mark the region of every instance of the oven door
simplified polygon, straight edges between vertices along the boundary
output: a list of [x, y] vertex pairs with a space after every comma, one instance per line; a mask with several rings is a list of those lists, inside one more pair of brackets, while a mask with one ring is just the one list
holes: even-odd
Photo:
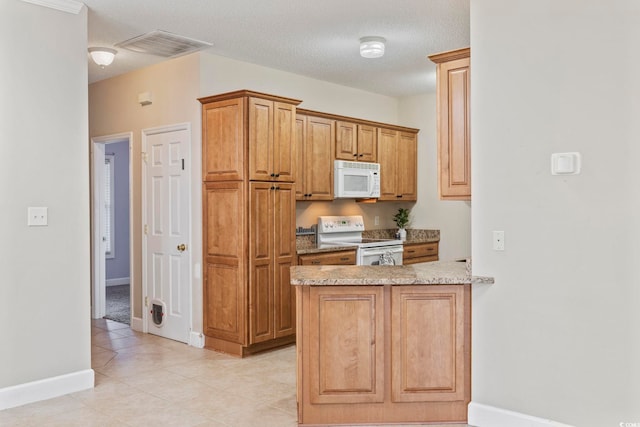
[[402, 265], [403, 246], [381, 246], [383, 247], [363, 248], [358, 248], [358, 259], [357, 265]]

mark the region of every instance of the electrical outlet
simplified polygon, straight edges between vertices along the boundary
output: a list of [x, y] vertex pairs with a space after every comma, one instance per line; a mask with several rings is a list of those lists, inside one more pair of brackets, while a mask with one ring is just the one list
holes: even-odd
[[28, 207], [28, 226], [48, 226], [48, 207]]
[[374, 216], [374, 225], [379, 225], [379, 216]]
[[493, 231], [493, 250], [498, 251], [504, 251], [505, 249], [505, 235], [504, 231]]

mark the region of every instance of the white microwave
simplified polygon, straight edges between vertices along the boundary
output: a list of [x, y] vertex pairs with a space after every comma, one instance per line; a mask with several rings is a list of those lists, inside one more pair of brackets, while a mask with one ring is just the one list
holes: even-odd
[[376, 198], [380, 196], [380, 164], [376, 163], [356, 162], [340, 160], [334, 160], [334, 198]]

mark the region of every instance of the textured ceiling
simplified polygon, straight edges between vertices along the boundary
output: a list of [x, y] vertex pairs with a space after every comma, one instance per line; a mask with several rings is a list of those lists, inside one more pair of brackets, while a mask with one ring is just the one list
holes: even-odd
[[[431, 54], [469, 46], [469, 0], [184, 0], [83, 0], [89, 9], [88, 45], [111, 47], [127, 39], [158, 29], [214, 44], [207, 52], [389, 96], [401, 96], [435, 91], [435, 66], [426, 57]], [[120, 49], [113, 64], [102, 70], [90, 61], [89, 68], [89, 83], [94, 82], [166, 60], [160, 57]], [[379, 36], [387, 39], [385, 56], [378, 59], [366, 59], [359, 56], [359, 39], [365, 36]]]

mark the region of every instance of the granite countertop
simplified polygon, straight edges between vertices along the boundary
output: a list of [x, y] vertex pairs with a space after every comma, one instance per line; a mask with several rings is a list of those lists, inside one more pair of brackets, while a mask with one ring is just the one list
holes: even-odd
[[325, 286], [344, 285], [356, 286], [361, 285], [429, 285], [468, 284], [477, 283], [492, 284], [495, 280], [491, 277], [479, 277], [470, 275], [470, 262], [444, 261], [438, 261], [402, 266], [297, 266], [291, 267], [291, 285]]
[[[315, 241], [315, 236], [311, 235], [296, 236], [296, 249], [298, 255], [328, 252], [344, 251], [357, 249], [357, 246], [334, 246], [330, 245], [317, 247]], [[433, 242], [439, 242], [440, 238], [440, 234], [439, 230], [414, 229], [407, 229], [407, 240], [402, 243], [407, 244], [413, 244]], [[364, 238], [383, 239], [395, 239], [395, 229], [381, 229], [379, 230], [366, 230], [362, 233]]]

